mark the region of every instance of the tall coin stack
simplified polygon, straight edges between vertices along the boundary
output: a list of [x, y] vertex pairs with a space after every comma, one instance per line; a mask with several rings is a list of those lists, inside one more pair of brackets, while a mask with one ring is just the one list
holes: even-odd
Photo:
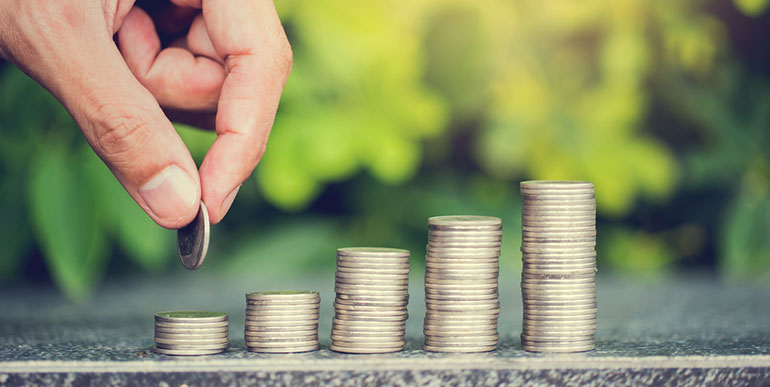
[[156, 353], [171, 355], [189, 356], [217, 354], [226, 351], [228, 344], [228, 317], [226, 313], [195, 311], [170, 311], [155, 314], [155, 344], [152, 349]]
[[339, 248], [337, 252], [337, 269], [335, 277], [335, 286], [336, 298], [334, 304], [335, 313], [331, 335], [333, 351], [348, 353], [381, 353], [401, 351], [405, 344], [405, 323], [407, 318], [409, 263], [410, 254], [408, 250], [381, 248]]
[[306, 291], [275, 291], [271, 292], [256, 292], [246, 294], [247, 303], [245, 328], [244, 335], [247, 349], [252, 352], [277, 353], [290, 353], [314, 351], [319, 349], [318, 330], [320, 298], [318, 292]]
[[499, 259], [502, 237], [502, 224], [500, 218], [477, 216], [440, 216], [429, 218], [429, 241], [427, 246], [425, 284], [426, 315], [424, 320], [425, 350], [439, 352], [482, 352], [494, 350], [498, 343], [497, 321], [500, 311], [498, 292]]
[[597, 311], [595, 282], [596, 262], [596, 207], [593, 184], [589, 182], [565, 181], [525, 181], [520, 184], [523, 203], [522, 212], [522, 254], [523, 264], [521, 285], [523, 301], [523, 322], [521, 338], [523, 350], [535, 352], [577, 352], [593, 350], [595, 346], [596, 318]]

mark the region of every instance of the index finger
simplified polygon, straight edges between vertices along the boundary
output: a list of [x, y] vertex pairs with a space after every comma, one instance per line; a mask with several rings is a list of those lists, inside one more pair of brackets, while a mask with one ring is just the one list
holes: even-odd
[[222, 86], [216, 117], [216, 132], [218, 137], [208, 152], [200, 169], [203, 201], [208, 205], [211, 224], [220, 221], [229, 208], [241, 183], [246, 180], [262, 157], [275, 116], [281, 94], [292, 65], [292, 52], [272, 1], [264, 0], [233, 0], [229, 1], [203, 0], [203, 14], [205, 25], [217, 54], [225, 59], [226, 78]]

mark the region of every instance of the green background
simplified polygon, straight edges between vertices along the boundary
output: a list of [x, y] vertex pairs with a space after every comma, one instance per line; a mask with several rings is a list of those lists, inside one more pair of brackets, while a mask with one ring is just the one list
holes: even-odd
[[[592, 0], [581, 1], [431, 0], [362, 2], [350, 0], [282, 0], [276, 3], [294, 51], [294, 67], [284, 93], [265, 157], [244, 186], [224, 222], [214, 226], [209, 256], [201, 272], [219, 276], [253, 275], [294, 276], [333, 271], [335, 247], [363, 245], [410, 248], [416, 267], [423, 260], [428, 216], [452, 214], [496, 215], [504, 219], [503, 269], [515, 273], [520, 266], [520, 202], [517, 182], [526, 179], [585, 179], [594, 182], [599, 210], [599, 270], [651, 281], [676, 271], [707, 270], [729, 281], [763, 281], [770, 277], [770, 6], [767, 0], [702, 1]], [[13, 66], [0, 66], [0, 278], [3, 283], [56, 284], [70, 299], [85, 301], [105, 279], [139, 275], [184, 274], [175, 252], [175, 233], [155, 225], [137, 206], [88, 147], [71, 118], [52, 96]], [[178, 131], [199, 163], [215, 135], [179, 125]]]

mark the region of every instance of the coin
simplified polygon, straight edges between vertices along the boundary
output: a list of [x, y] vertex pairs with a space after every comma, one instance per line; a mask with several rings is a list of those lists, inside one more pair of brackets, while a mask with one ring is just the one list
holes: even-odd
[[227, 314], [218, 312], [194, 311], [170, 311], [166, 312], [160, 312], [155, 315], [155, 319], [157, 322], [178, 323], [195, 323], [195, 324], [211, 322], [221, 322], [227, 320]]
[[344, 256], [367, 257], [393, 257], [397, 258], [402, 257], [409, 257], [410, 254], [409, 250], [389, 248], [369, 247], [351, 247], [347, 248], [341, 248], [337, 249], [337, 256]]
[[192, 356], [209, 355], [218, 354], [226, 351], [226, 347], [224, 348], [220, 348], [204, 350], [197, 349], [189, 350], [182, 349], [176, 350], [172, 349], [160, 348], [154, 345], [151, 349], [153, 353], [154, 352], [160, 354], [180, 356]]
[[364, 354], [384, 353], [397, 352], [403, 350], [403, 345], [392, 347], [367, 348], [357, 347], [349, 347], [332, 344], [330, 348], [332, 351], [345, 353]]
[[320, 349], [320, 347], [317, 343], [312, 345], [291, 347], [275, 348], [264, 348], [257, 346], [248, 346], [247, 348], [250, 352], [269, 353], [283, 354], [288, 353], [299, 353], [315, 351]]
[[441, 345], [443, 346], [427, 345], [427, 344], [423, 346], [425, 351], [434, 352], [448, 352], [467, 353], [488, 352], [496, 350], [497, 345], [478, 346], [465, 345], [459, 346], [451, 346]]
[[205, 204], [201, 201], [198, 213], [191, 223], [179, 229], [177, 233], [178, 249], [180, 260], [185, 268], [189, 270], [194, 270], [200, 267], [205, 259], [208, 248], [210, 236], [210, 226], [208, 214]]

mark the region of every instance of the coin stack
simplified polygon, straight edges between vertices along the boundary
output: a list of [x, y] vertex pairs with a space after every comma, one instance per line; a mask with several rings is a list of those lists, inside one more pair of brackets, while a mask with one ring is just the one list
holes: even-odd
[[521, 287], [523, 300], [523, 322], [521, 338], [523, 350], [556, 353], [589, 351], [595, 348], [596, 315], [597, 311], [595, 282], [596, 262], [596, 207], [593, 184], [589, 182], [563, 181], [525, 181], [520, 184], [523, 203], [522, 214], [522, 255], [523, 263]]
[[275, 291], [271, 292], [256, 292], [246, 294], [247, 306], [246, 310], [245, 339], [247, 349], [252, 352], [277, 353], [290, 353], [314, 351], [319, 349], [318, 330], [320, 298], [318, 292], [306, 291]]
[[405, 324], [407, 317], [409, 264], [410, 252], [406, 250], [385, 248], [339, 248], [337, 252], [337, 269], [335, 277], [335, 286], [336, 298], [334, 303], [335, 315], [333, 322], [331, 337], [332, 341], [331, 349], [338, 352], [351, 353], [381, 353], [401, 351], [405, 344]]
[[191, 356], [196, 355], [209, 355], [224, 352], [228, 345], [228, 318], [227, 313], [195, 311], [172, 311], [170, 312], [162, 312], [155, 315], [155, 344], [152, 349], [156, 353], [171, 355]]
[[425, 350], [439, 352], [482, 352], [495, 350], [498, 343], [497, 321], [500, 311], [498, 292], [499, 259], [502, 237], [501, 218], [477, 216], [440, 216], [429, 218], [429, 241], [427, 247], [425, 281], [426, 314], [424, 322]]

